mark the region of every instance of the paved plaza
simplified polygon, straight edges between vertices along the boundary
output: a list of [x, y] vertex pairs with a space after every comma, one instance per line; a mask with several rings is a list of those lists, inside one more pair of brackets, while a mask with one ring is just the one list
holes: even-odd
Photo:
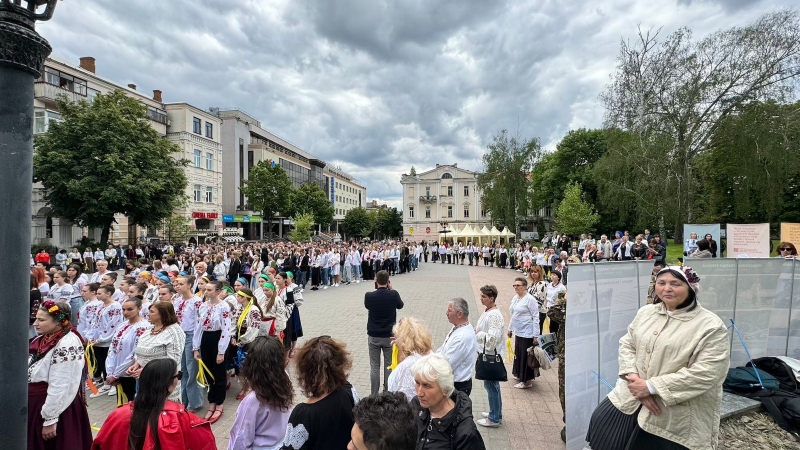
[[[498, 306], [505, 317], [507, 328], [509, 303], [513, 295], [512, 280], [521, 273], [507, 269], [426, 263], [420, 263], [420, 268], [415, 272], [391, 277], [393, 286], [400, 294], [406, 306], [399, 313], [397, 318], [411, 316], [420, 318], [427, 324], [434, 339], [434, 349], [441, 345], [450, 327], [445, 315], [449, 298], [462, 297], [471, 302], [470, 322], [474, 325], [483, 309], [479, 302], [479, 288], [486, 284], [494, 284], [499, 290]], [[521, 390], [512, 388], [515, 381], [501, 384], [504, 420], [502, 427], [491, 429], [478, 427], [489, 450], [549, 450], [566, 448], [560, 438], [562, 414], [558, 398], [557, 368], [555, 364], [551, 370], [545, 371], [531, 389]], [[302, 340], [321, 335], [328, 335], [345, 342], [352, 354], [353, 366], [349, 379], [361, 397], [370, 395], [369, 364], [366, 333], [367, 313], [363, 305], [364, 293], [374, 289], [372, 281], [318, 291], [305, 290], [305, 302], [300, 310], [305, 336]], [[234, 379], [225, 404], [225, 415], [212, 427], [220, 449], [227, 449], [229, 433], [238, 403], [235, 398], [240, 388]], [[89, 401], [90, 420], [96, 432], [112, 409], [116, 407], [116, 397], [103, 396]], [[488, 411], [488, 399], [481, 381], [474, 380], [474, 386], [471, 396], [474, 419], [479, 419], [481, 411]], [[298, 390], [295, 397], [295, 403], [302, 402], [305, 398]], [[200, 410], [197, 415], [203, 416], [206, 410]], [[510, 376], [511, 367], [506, 365]], [[290, 364], [290, 373], [295, 372]]]

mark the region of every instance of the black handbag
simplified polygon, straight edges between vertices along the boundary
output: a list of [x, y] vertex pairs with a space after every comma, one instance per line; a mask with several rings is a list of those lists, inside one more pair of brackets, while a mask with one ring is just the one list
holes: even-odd
[[483, 352], [479, 352], [475, 367], [475, 378], [479, 380], [492, 381], [507, 381], [507, 372], [501, 356], [500, 354], [490, 355], [486, 354], [485, 342], [484, 344]]

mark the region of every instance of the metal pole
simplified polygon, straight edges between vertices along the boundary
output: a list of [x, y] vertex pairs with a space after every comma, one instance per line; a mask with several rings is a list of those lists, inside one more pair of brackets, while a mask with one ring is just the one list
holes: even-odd
[[27, 434], [27, 361], [29, 304], [24, 301], [29, 295], [29, 269], [32, 217], [31, 207], [32, 183], [34, 80], [42, 71], [45, 58], [50, 54], [51, 49], [47, 42], [34, 31], [34, 15], [3, 1], [0, 10], [0, 107], [0, 157], [5, 167], [0, 187], [0, 243], [4, 256], [0, 261], [0, 272], [7, 276], [0, 303], [0, 329], [4, 330], [4, 339], [0, 340], [0, 352], [3, 356], [3, 362], [0, 366], [0, 426], [0, 433], [3, 437], [3, 448], [16, 449], [26, 448]]

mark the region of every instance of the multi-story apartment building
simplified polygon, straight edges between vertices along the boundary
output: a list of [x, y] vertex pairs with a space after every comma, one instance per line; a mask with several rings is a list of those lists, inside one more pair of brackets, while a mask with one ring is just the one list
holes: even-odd
[[[97, 75], [95, 58], [89, 57], [81, 58], [78, 67], [56, 57], [46, 59], [44, 72], [35, 84], [34, 135], [47, 132], [50, 122], [62, 120], [55, 101], [58, 95], [63, 94], [73, 101], [91, 101], [95, 96], [119, 89], [144, 104], [152, 127], [161, 135], [178, 145], [182, 150], [173, 157], [189, 159], [190, 163], [186, 170], [189, 184], [185, 193], [189, 200], [186, 206], [177, 211], [191, 220], [191, 226], [197, 229], [194, 238], [217, 233], [212, 231], [221, 225], [221, 153], [220, 134], [221, 122], [217, 117], [186, 103], [164, 104], [161, 90], [153, 90], [152, 97], [139, 92], [133, 83], [125, 86]], [[36, 182], [33, 186], [33, 244], [49, 244], [62, 248], [71, 247], [85, 235], [99, 242], [100, 230], [83, 229], [64, 219], [52, 217], [43, 197], [42, 185]], [[125, 215], [117, 214], [109, 239], [113, 244], [126, 244], [136, 242], [147, 236], [158, 236], [158, 230], [146, 230], [129, 223]], [[196, 158], [200, 151], [200, 164]]]
[[[491, 227], [491, 219], [483, 208], [477, 183], [478, 173], [458, 168], [457, 164], [447, 165], [436, 164], [434, 169], [413, 175], [403, 174], [401, 178], [401, 184], [403, 188], [403, 238], [410, 240], [439, 240], [441, 230], [462, 230], [468, 224], [474, 229], [480, 230], [483, 226]], [[447, 227], [442, 226], [447, 222]]]
[[222, 201], [223, 221], [226, 225], [242, 228], [244, 239], [255, 240], [271, 236], [283, 236], [288, 230], [287, 217], [273, 217], [271, 229], [264, 229], [264, 219], [259, 211], [247, 210], [247, 200], [241, 190], [249, 176], [250, 170], [262, 160], [284, 168], [295, 188], [307, 183], [316, 183], [329, 197], [338, 214], [333, 218], [341, 220], [348, 210], [362, 205], [366, 198], [366, 188], [356, 183], [353, 178], [339, 169], [329, 167], [327, 163], [286, 140], [263, 128], [259, 120], [237, 108], [211, 108], [212, 113], [216, 114], [222, 121], [221, 141], [223, 158], [222, 162], [223, 176]]
[[185, 169], [188, 181], [185, 193], [187, 204], [177, 212], [190, 219], [190, 225], [194, 231], [189, 239], [196, 238], [202, 243], [207, 236], [217, 236], [217, 230], [224, 227], [222, 220], [222, 169], [221, 120], [214, 115], [186, 103], [169, 103], [165, 105], [169, 120], [167, 138], [180, 148], [181, 152], [175, 155], [176, 159], [185, 159], [190, 161]]

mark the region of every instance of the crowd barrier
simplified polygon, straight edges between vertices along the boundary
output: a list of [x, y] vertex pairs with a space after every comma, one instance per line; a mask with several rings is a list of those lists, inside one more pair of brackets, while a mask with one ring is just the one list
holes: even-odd
[[[565, 350], [566, 354], [565, 379], [567, 434], [567, 450], [582, 450], [586, 444], [585, 438], [592, 412], [611, 390], [600, 378], [613, 385], [618, 379], [618, 341], [626, 332], [638, 309], [645, 304], [653, 265], [651, 261], [629, 261], [571, 265], [568, 274], [568, 300]], [[693, 259], [689, 262], [700, 278], [701, 291], [698, 298], [702, 306], [716, 313], [728, 327], [731, 317], [735, 320], [753, 357], [784, 355], [800, 359], [800, 261], [772, 258], [758, 259]], [[731, 367], [743, 365], [747, 360], [744, 350], [731, 332]]]

